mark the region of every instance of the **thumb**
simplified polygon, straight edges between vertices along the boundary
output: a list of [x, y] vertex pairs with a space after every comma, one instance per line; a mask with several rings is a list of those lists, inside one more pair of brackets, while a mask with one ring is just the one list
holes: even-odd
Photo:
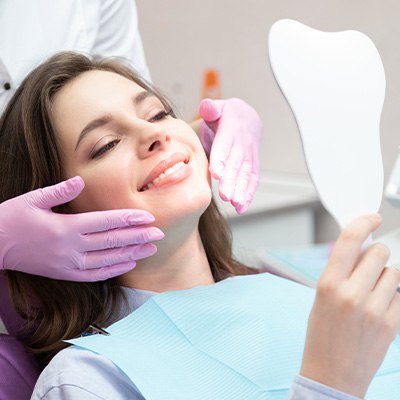
[[199, 114], [204, 121], [207, 122], [215, 122], [221, 117], [223, 108], [225, 101], [223, 100], [214, 100], [207, 98], [202, 100], [201, 101], [199, 107]]
[[56, 206], [67, 203], [75, 198], [80, 194], [84, 187], [84, 182], [82, 178], [78, 176], [72, 178], [52, 186], [46, 187], [42, 189], [38, 189], [27, 194], [28, 198], [27, 199], [28, 203], [32, 206], [43, 209], [50, 209]]

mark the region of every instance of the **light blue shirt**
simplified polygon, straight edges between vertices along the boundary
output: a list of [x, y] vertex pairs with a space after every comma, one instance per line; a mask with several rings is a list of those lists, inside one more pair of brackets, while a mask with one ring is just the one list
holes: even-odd
[[[59, 352], [44, 370], [40, 376], [31, 399], [62, 400], [86, 399], [91, 400], [128, 400], [143, 400], [144, 398], [133, 382], [116, 366], [109, 360], [103, 356], [87, 350], [72, 347]], [[354, 400], [358, 398], [346, 394], [300, 376], [295, 376], [288, 400]], [[127, 301], [122, 303], [116, 320], [124, 317], [139, 307], [155, 293], [134, 289], [123, 288]]]

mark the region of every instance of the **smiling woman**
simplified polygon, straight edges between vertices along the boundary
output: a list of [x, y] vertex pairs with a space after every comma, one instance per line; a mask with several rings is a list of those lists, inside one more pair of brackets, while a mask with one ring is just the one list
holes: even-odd
[[94, 283], [75, 283], [44, 278], [11, 271], [7, 273], [10, 291], [17, 310], [27, 321], [26, 345], [45, 363], [66, 344], [62, 340], [81, 335], [90, 324], [107, 325], [108, 321], [118, 317], [117, 309], [124, 297], [121, 286], [158, 292], [212, 283], [230, 275], [247, 273], [251, 270], [232, 259], [229, 233], [211, 198], [207, 159], [198, 138], [189, 125], [176, 117], [168, 101], [132, 71], [116, 61], [93, 61], [84, 56], [71, 53], [62, 53], [53, 57], [33, 71], [23, 82], [11, 101], [0, 122], [0, 148], [8, 150], [0, 152], [0, 202], [37, 188], [47, 186], [78, 174], [85, 180], [85, 188], [79, 197], [56, 210], [64, 213], [126, 208], [138, 208], [151, 211], [156, 219], [155, 225], [163, 229], [166, 238], [159, 244], [156, 256], [137, 262], [136, 268], [117, 280]]
[[159, 97], [131, 80], [113, 72], [96, 70], [83, 73], [58, 91], [53, 98], [53, 121], [58, 140], [63, 151], [61, 156], [65, 177], [80, 176], [85, 180], [85, 188], [81, 195], [69, 205], [69, 209], [76, 212], [122, 208], [137, 208], [149, 211], [156, 217], [157, 225], [163, 229], [167, 228], [169, 221], [176, 221], [196, 210], [199, 217], [209, 205], [211, 195], [208, 174], [208, 163], [199, 139], [191, 127], [183, 121], [172, 116], [171, 108], [162, 103]]

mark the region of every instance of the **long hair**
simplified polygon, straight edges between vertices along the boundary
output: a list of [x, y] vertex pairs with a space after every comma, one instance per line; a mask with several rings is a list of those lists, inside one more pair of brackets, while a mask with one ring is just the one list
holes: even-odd
[[[0, 120], [0, 203], [29, 191], [58, 183], [64, 179], [59, 146], [52, 119], [52, 100], [54, 95], [74, 78], [87, 71], [100, 70], [113, 72], [133, 81], [145, 89], [156, 95], [167, 109], [172, 109], [170, 103], [153, 87], [142, 79], [128, 67], [115, 60], [92, 60], [83, 55], [69, 52], [64, 52], [53, 56], [30, 73], [22, 83], [8, 105]], [[7, 271], [7, 276], [9, 291], [16, 309], [27, 321], [26, 331], [30, 334], [24, 336], [25, 346], [44, 364], [61, 349], [67, 346], [62, 340], [79, 336], [92, 323], [103, 325], [109, 319], [115, 310], [122, 293], [113, 279], [101, 282], [87, 283], [61, 281], [14, 271]], [[228, 275], [251, 274], [253, 270], [234, 260], [232, 256], [231, 236], [227, 225], [213, 201], [200, 219], [199, 230], [214, 278], [217, 282]]]

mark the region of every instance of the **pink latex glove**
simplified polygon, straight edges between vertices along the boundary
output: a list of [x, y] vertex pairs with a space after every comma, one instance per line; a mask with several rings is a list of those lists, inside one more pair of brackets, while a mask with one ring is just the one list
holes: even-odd
[[206, 151], [210, 156], [210, 171], [214, 179], [219, 180], [219, 195], [225, 201], [230, 201], [235, 208], [238, 214], [244, 213], [248, 208], [254, 196], [259, 180], [259, 152], [261, 147], [262, 123], [256, 111], [245, 102], [237, 98], [233, 98], [226, 100], [217, 100], [205, 99], [200, 102], [199, 113], [204, 121], [201, 127], [201, 133], [203, 145]]
[[68, 202], [77, 197], [84, 187], [83, 178], [75, 177], [59, 184], [30, 192], [0, 204], [0, 269], [15, 270], [56, 279], [76, 281], [94, 281], [103, 280], [120, 275], [134, 268], [136, 260], [153, 255], [157, 249], [150, 241], [162, 239], [164, 235], [157, 227], [141, 226], [154, 222], [154, 217], [148, 212], [130, 209], [74, 214], [65, 214], [53, 213], [51, 208]]

